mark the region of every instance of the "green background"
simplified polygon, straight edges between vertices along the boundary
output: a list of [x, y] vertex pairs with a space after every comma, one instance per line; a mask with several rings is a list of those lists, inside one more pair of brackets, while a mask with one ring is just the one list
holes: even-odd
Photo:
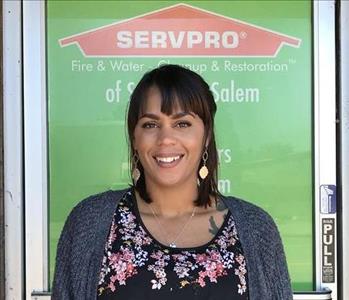
[[[285, 45], [275, 58], [230, 57], [226, 58], [213, 57], [207, 58], [163, 58], [173, 63], [211, 66], [214, 60], [221, 67], [219, 72], [208, 71], [201, 74], [209, 83], [218, 82], [220, 87], [229, 86], [232, 79], [239, 88], [257, 87], [260, 92], [259, 102], [217, 102], [216, 130], [218, 146], [221, 152], [220, 168], [221, 192], [244, 198], [266, 209], [274, 218], [282, 235], [294, 290], [312, 290], [313, 284], [312, 155], [312, 98], [311, 1], [186, 1], [188, 4], [301, 39], [301, 47], [295, 48]], [[137, 82], [145, 72], [110, 71], [76, 72], [70, 68], [73, 60], [95, 65], [100, 61], [106, 64], [113, 60], [145, 64], [147, 70], [158, 65], [162, 58], [119, 58], [85, 58], [76, 45], [60, 48], [59, 39], [172, 5], [179, 2], [171, 1], [47, 1], [47, 20], [49, 165], [50, 273], [52, 278], [57, 242], [64, 222], [72, 207], [86, 196], [106, 190], [125, 187], [130, 183], [125, 125], [125, 110], [130, 95], [125, 86], [130, 82]], [[226, 72], [222, 67], [226, 60], [236, 63], [265, 64], [286, 64], [287, 71]], [[123, 89], [119, 102], [108, 102], [105, 97], [106, 89], [114, 87], [117, 80], [121, 80]]]

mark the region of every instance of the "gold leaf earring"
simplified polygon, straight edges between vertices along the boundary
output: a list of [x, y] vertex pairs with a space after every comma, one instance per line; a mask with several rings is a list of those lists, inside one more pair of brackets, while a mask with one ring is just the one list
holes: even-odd
[[208, 153], [207, 148], [206, 148], [202, 156], [203, 164], [199, 171], [199, 175], [202, 180], [204, 180], [207, 176], [209, 173], [209, 171], [206, 165], [206, 162], [208, 158]]
[[141, 175], [140, 170], [138, 168], [139, 157], [138, 156], [135, 152], [132, 158], [133, 169], [132, 172], [132, 177], [134, 184], [135, 186]]

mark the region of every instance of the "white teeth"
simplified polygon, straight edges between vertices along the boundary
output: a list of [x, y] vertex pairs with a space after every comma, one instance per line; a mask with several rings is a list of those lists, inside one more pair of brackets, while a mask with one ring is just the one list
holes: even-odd
[[173, 157], [156, 157], [156, 160], [159, 162], [166, 163], [170, 163], [179, 159], [181, 157], [179, 156], [175, 156]]

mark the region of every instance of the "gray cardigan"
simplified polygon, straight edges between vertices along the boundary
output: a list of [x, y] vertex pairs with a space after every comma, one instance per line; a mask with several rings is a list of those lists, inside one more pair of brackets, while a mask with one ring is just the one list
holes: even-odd
[[[57, 300], [89, 300], [96, 299], [99, 274], [101, 267], [105, 244], [115, 209], [118, 202], [127, 190], [121, 191], [108, 191], [89, 197], [82, 201], [72, 210], [65, 224], [59, 240], [57, 252], [55, 273], [53, 282], [52, 299]], [[254, 300], [267, 300], [277, 299], [288, 300], [292, 299], [292, 294], [289, 276], [283, 248], [279, 233], [273, 220], [267, 213], [257, 206], [233, 197], [224, 197], [223, 200], [230, 210], [234, 218], [247, 263], [249, 299]]]

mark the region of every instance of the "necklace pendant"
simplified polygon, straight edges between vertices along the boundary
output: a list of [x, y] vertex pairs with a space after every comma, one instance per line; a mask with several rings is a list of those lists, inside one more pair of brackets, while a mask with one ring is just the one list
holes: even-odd
[[172, 248], [177, 248], [176, 244], [173, 242], [168, 245]]

